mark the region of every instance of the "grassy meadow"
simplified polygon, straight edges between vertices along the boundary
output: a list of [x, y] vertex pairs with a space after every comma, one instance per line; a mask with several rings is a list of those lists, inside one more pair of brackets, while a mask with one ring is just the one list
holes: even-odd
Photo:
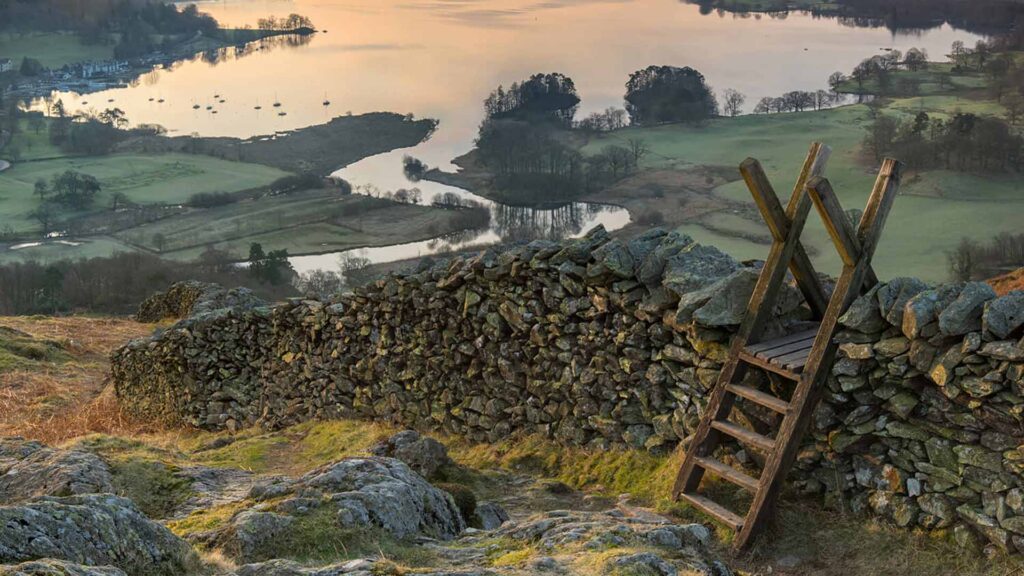
[[94, 210], [108, 209], [114, 194], [123, 193], [130, 201], [145, 204], [160, 202], [172, 204], [182, 203], [195, 193], [206, 192], [234, 192], [267, 185], [286, 174], [281, 170], [260, 165], [226, 161], [206, 156], [179, 154], [146, 155], [136, 154], [116, 154], [102, 157], [72, 157], [14, 164], [10, 169], [0, 174], [0, 211], [6, 215], [5, 224], [11, 225], [16, 232], [29, 232], [37, 229], [40, 225], [30, 217], [30, 212], [38, 206], [40, 200], [33, 193], [35, 182], [40, 179], [48, 181], [56, 174], [69, 170], [79, 171], [95, 177], [100, 181], [102, 189], [95, 202]]
[[75, 34], [66, 32], [30, 32], [21, 34], [9, 33], [0, 34], [0, 55], [11, 58], [17, 65], [27, 56], [40, 61], [43, 66], [56, 69], [68, 64], [93, 60], [107, 60], [113, 58], [113, 44], [83, 44]]
[[[643, 160], [643, 168], [686, 171], [710, 166], [736, 167], [748, 156], [760, 159], [784, 203], [791, 192], [793, 182], [812, 141], [821, 141], [832, 147], [833, 154], [826, 173], [846, 209], [862, 209], [874, 182], [877, 164], [864, 156], [861, 145], [871, 118], [867, 105], [850, 105], [828, 110], [715, 119], [699, 127], [678, 124], [643, 128], [627, 128], [592, 140], [582, 151], [592, 155], [608, 144], [624, 144], [631, 139], [642, 139], [651, 150]], [[945, 253], [965, 237], [985, 240], [1000, 232], [1019, 232], [1024, 214], [1024, 182], [1018, 174], [981, 174], [942, 171], [906, 172], [900, 196], [893, 210], [874, 261], [882, 277], [910, 275], [933, 281], [947, 280]], [[768, 231], [759, 218], [720, 213], [684, 224], [679, 229], [703, 242], [715, 245], [742, 259], [766, 257], [768, 246], [738, 236], [739, 231], [762, 236]], [[1001, 116], [1003, 110], [992, 101], [953, 94], [892, 99], [884, 103], [883, 114], [910, 115], [922, 110], [932, 115], [950, 115], [958, 111]], [[819, 218], [812, 214], [804, 240], [813, 253], [821, 271], [836, 274], [840, 262]], [[750, 195], [736, 171], [736, 180], [714, 188], [713, 195], [752, 205]]]

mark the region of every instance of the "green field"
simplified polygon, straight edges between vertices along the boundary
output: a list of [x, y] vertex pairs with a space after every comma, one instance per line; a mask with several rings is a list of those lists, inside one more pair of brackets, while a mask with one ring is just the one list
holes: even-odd
[[2, 157], [10, 159], [10, 149], [15, 147], [18, 151], [18, 161], [25, 161], [65, 157], [69, 154], [49, 142], [48, 120], [44, 120], [41, 129], [37, 132], [28, 120], [23, 119], [18, 122], [20, 130], [14, 134], [9, 145], [4, 151]]
[[321, 253], [359, 247], [423, 239], [433, 234], [430, 229], [451, 230], [453, 212], [428, 207], [396, 204], [389, 201], [355, 195], [344, 196], [332, 189], [299, 192], [287, 195], [259, 198], [221, 207], [193, 212], [133, 228], [117, 235], [120, 241], [179, 260], [195, 259], [208, 245], [245, 257], [252, 242], [258, 242], [269, 248], [287, 248], [291, 254]]
[[137, 251], [134, 247], [127, 245], [112, 238], [102, 237], [95, 238], [76, 239], [73, 246], [58, 242], [46, 242], [39, 246], [34, 246], [13, 250], [0, 248], [0, 264], [19, 262], [35, 261], [44, 264], [64, 259], [81, 259], [110, 256], [116, 253], [131, 252]]
[[[865, 105], [855, 105], [817, 112], [747, 116], [714, 120], [702, 127], [671, 125], [648, 128], [629, 128], [595, 139], [584, 148], [584, 153], [595, 153], [607, 144], [642, 138], [652, 149], [644, 161], [645, 167], [685, 169], [702, 166], [738, 166], [748, 155], [760, 159], [785, 203], [811, 141], [823, 141], [834, 151], [827, 173], [845, 208], [863, 208], [878, 168], [861, 156], [861, 143], [870, 119]], [[1024, 216], [1024, 179], [1017, 175], [978, 175], [966, 173], [926, 172], [916, 178], [910, 173], [891, 216], [875, 261], [882, 277], [909, 275], [935, 281], [947, 279], [945, 254], [964, 237], [987, 239], [1000, 232], [1020, 232]], [[764, 258], [769, 247], [708, 230], [695, 222], [681, 229], [701, 241], [720, 246], [740, 258]], [[816, 252], [821, 271], [837, 274], [840, 262], [816, 214], [811, 216], [805, 242]], [[731, 199], [750, 202], [749, 194], [741, 180], [718, 187], [715, 193]], [[766, 234], [763, 222], [747, 220], [750, 233]], [[992, 107], [992, 103], [963, 101], [960, 106]], [[890, 104], [896, 108], [913, 106], [912, 102], [898, 100]], [[726, 228], [736, 229], [737, 219], [729, 215]]]
[[60, 32], [33, 32], [22, 34], [0, 34], [0, 55], [11, 58], [17, 65], [25, 57], [35, 58], [48, 68], [59, 68], [67, 64], [93, 60], [107, 60], [113, 58], [113, 44], [101, 45], [84, 45], [75, 34]]
[[82, 157], [19, 163], [0, 174], [0, 213], [7, 215], [4, 224], [10, 224], [17, 232], [32, 232], [40, 226], [28, 214], [39, 205], [38, 198], [33, 195], [34, 183], [40, 178], [48, 180], [55, 174], [68, 170], [75, 170], [97, 177], [103, 189], [95, 202], [95, 210], [109, 209], [113, 193], [122, 192], [135, 203], [151, 203], [162, 202], [172, 204], [184, 202], [193, 194], [201, 192], [232, 192], [266, 185], [287, 174], [280, 170], [265, 166], [226, 161], [206, 156], [178, 154], [148, 155], [119, 154], [103, 157]]

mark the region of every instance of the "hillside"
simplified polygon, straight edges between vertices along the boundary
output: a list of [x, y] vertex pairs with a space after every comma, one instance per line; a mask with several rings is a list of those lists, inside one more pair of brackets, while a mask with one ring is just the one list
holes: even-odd
[[[159, 535], [160, 561], [129, 556], [100, 557], [132, 574], [233, 574], [237, 576], [323, 574], [311, 565], [354, 574], [608, 574], [804, 575], [1015, 574], [1022, 569], [1020, 557], [1000, 552], [995, 543], [1010, 535], [969, 503], [974, 489], [950, 489], [954, 482], [1000, 493], [1018, 478], [1014, 437], [1001, 415], [1014, 408], [1012, 394], [988, 396], [985, 379], [961, 376], [964, 354], [943, 355], [925, 380], [906, 371], [907, 348], [922, 349], [921, 332], [941, 331], [957, 353], [965, 347], [977, 350], [964, 365], [985, 374], [997, 357], [1017, 358], [1013, 341], [993, 341], [1021, 329], [984, 313], [985, 339], [951, 334], [983, 324], [973, 313], [996, 296], [982, 284], [942, 290], [944, 310], [922, 305], [939, 293], [916, 281], [901, 278], [864, 297], [845, 321], [841, 379], [822, 408], [818, 426], [779, 506], [779, 529], [747, 555], [728, 550], [729, 534], [668, 497], [681, 457], [673, 407], [688, 416], [705, 392], [678, 379], [713, 379], [733, 314], [752, 271], [712, 249], [663, 232], [637, 239], [658, 252], [623, 245], [599, 230], [576, 242], [531, 244], [530, 252], [491, 252], [392, 279], [326, 303], [308, 299], [265, 308], [212, 309], [201, 296], [188, 319], [123, 348], [126, 339], [147, 335], [155, 326], [114, 318], [1, 318], [0, 373], [7, 394], [1, 435], [22, 435], [51, 446], [0, 439], [0, 517], [20, 521], [76, 508], [87, 516], [76, 527], [114, 516], [130, 519], [124, 539], [147, 531]], [[637, 282], [616, 280], [607, 269], [634, 275], [643, 255], [666, 259], [666, 284], [684, 292], [715, 276], [727, 278], [681, 299], [681, 309], [701, 323], [702, 342], [664, 331], [660, 314], [639, 314]], [[32, 548], [58, 528], [47, 519], [32, 542], [0, 540], [2, 563], [80, 554], [74, 548]], [[619, 403], [586, 432], [571, 421], [599, 407], [592, 398]], [[587, 386], [558, 386], [562, 361], [582, 367]], [[961, 402], [948, 402], [928, 382], [956, 373], [946, 388], [963, 386]], [[542, 315], [518, 314], [511, 301], [535, 290]], [[950, 537], [954, 497], [971, 525], [987, 527], [986, 542], [960, 522]], [[913, 459], [945, 483], [913, 484]], [[735, 504], [742, 494], [717, 481], [707, 483], [717, 497]], [[523, 357], [536, 377], [528, 393], [517, 383]], [[645, 297], [642, 307], [671, 308], [672, 295], [660, 290], [661, 305]], [[419, 432], [400, 432], [417, 414], [429, 414]], [[193, 426], [167, 418], [180, 408], [196, 419]], [[585, 296], [549, 299], [566, 286]], [[901, 490], [904, 483], [919, 494], [920, 509]], [[503, 356], [488, 351], [502, 329]], [[728, 461], [747, 468], [755, 462], [737, 453]], [[843, 491], [827, 489], [835, 477], [847, 479]], [[445, 323], [445, 336], [429, 337], [436, 322]], [[34, 500], [44, 494], [61, 496], [53, 505]], [[248, 422], [252, 401], [266, 410]], [[1019, 375], [1021, 363], [1012, 359], [1004, 371]], [[308, 418], [310, 407], [322, 406], [324, 418]], [[524, 427], [526, 414], [549, 424]], [[117, 348], [113, 383], [107, 357]], [[1012, 508], [1000, 512], [1007, 527], [1014, 518]], [[87, 494], [112, 491], [128, 500]], [[573, 278], [591, 270], [586, 287]], [[570, 256], [558, 272], [547, 265]], [[989, 407], [976, 421], [970, 408]], [[564, 351], [553, 355], [540, 340]], [[471, 356], [472, 341], [485, 349]], [[867, 374], [892, 374], [882, 382]], [[394, 322], [411, 313], [416, 321]]]

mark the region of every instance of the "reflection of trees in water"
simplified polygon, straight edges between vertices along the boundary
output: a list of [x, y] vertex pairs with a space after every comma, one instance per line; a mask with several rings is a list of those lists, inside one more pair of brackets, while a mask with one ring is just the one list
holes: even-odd
[[294, 48], [304, 46], [312, 41], [312, 35], [303, 35], [289, 34], [270, 37], [240, 45], [230, 46], [203, 52], [198, 56], [199, 60], [212, 66], [246, 57], [261, 51], [283, 48]]
[[598, 204], [572, 203], [555, 209], [544, 210], [526, 207], [495, 205], [492, 217], [492, 229], [505, 241], [526, 241], [539, 238], [556, 240], [579, 234], [587, 223], [593, 221], [596, 214], [609, 210], [611, 208]]

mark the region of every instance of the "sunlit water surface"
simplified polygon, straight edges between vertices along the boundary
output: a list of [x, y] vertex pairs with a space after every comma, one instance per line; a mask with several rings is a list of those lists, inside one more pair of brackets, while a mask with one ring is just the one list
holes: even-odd
[[[374, 156], [337, 171], [359, 189], [392, 190], [417, 186], [427, 202], [436, 194], [450, 192], [481, 200], [463, 190], [429, 182], [409, 183], [401, 169], [401, 157], [408, 153], [433, 166], [452, 171], [451, 159], [469, 150], [482, 116], [482, 101], [497, 84], [508, 84], [537, 72], [559, 71], [573, 77], [582, 99], [580, 115], [620, 105], [629, 73], [655, 63], [697, 67], [718, 91], [733, 87], [747, 95], [748, 109], [763, 96], [776, 96], [791, 90], [822, 89], [830, 72], [851, 70], [860, 60], [885, 48], [922, 47], [934, 57], [943, 55], [955, 39], [972, 44], [978, 37], [945, 26], [921, 33], [895, 34], [883, 28], [851, 28], [832, 20], [796, 14], [783, 18], [700, 14], [697, 6], [673, 0], [462, 0], [217, 0], [198, 4], [226, 26], [254, 25], [259, 17], [296, 12], [310, 17], [322, 32], [300, 47], [279, 46], [223, 58], [215, 63], [199, 59], [145, 75], [132, 87], [84, 96], [60, 95], [72, 109], [88, 108], [112, 98], [134, 123], [161, 123], [173, 133], [247, 137], [318, 124], [340, 114], [390, 111], [440, 119], [439, 131], [417, 147]], [[491, 230], [412, 244], [355, 250], [346, 254], [380, 262], [413, 257], [468, 244], [535, 236], [572, 236], [600, 222], [611, 230], [628, 224], [628, 214], [620, 208], [581, 203], [554, 211], [511, 209], [485, 202], [493, 211]], [[337, 267], [339, 253], [293, 258], [298, 270]], [[212, 104], [217, 114], [204, 109]]]

